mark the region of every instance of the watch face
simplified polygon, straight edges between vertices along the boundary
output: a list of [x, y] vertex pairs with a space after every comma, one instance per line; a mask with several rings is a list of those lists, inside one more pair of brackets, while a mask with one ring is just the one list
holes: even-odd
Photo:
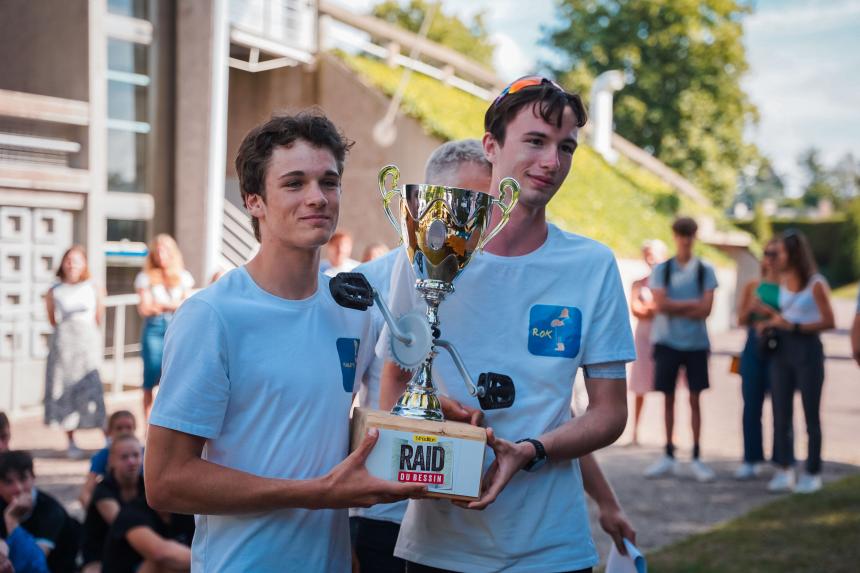
[[528, 467], [527, 471], [532, 472], [536, 471], [543, 467], [546, 462], [546, 458], [544, 457], [535, 461]]

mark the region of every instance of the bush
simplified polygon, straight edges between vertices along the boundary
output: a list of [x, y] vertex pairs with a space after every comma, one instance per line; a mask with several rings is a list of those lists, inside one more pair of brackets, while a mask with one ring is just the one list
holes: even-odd
[[[856, 199], [849, 205], [846, 213], [824, 220], [798, 219], [775, 219], [770, 222], [775, 235], [789, 229], [799, 230], [808, 238], [820, 271], [827, 279], [832, 287], [837, 287], [856, 281], [860, 276], [860, 199]], [[755, 233], [755, 221], [741, 223], [739, 226], [746, 231]]]

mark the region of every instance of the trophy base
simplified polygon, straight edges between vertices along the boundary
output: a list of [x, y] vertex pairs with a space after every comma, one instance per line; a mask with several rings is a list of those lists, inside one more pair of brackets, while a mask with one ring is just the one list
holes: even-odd
[[444, 420], [440, 401], [435, 392], [431, 393], [420, 391], [413, 391], [407, 390], [401, 397], [391, 411], [391, 415], [417, 420], [427, 420], [439, 422]]
[[375, 477], [389, 481], [404, 483], [418, 483], [427, 485], [429, 497], [471, 501], [480, 498], [484, 455], [486, 443], [486, 429], [452, 421], [442, 422], [407, 418], [365, 408], [354, 408], [351, 426], [351, 450], [355, 449], [364, 438], [368, 429], [375, 426], [379, 431], [379, 438], [365, 463], [368, 472]]

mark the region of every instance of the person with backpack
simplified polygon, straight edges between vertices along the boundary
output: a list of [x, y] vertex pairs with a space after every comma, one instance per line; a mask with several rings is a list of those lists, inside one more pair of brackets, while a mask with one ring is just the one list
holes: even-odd
[[718, 285], [713, 266], [692, 255], [698, 226], [694, 219], [681, 216], [671, 225], [677, 250], [674, 257], [656, 267], [651, 277], [651, 288], [657, 308], [652, 331], [652, 340], [654, 344], [655, 389], [665, 395], [664, 410], [666, 445], [664, 455], [645, 471], [646, 477], [658, 477], [668, 474], [679, 475], [680, 467], [676, 459], [673, 440], [675, 389], [680, 368], [684, 366], [689, 390], [693, 439], [692, 461], [690, 467], [694, 477], [701, 482], [712, 481], [715, 476], [714, 471], [700, 460], [701, 411], [700, 404], [700, 393], [709, 387], [708, 365], [710, 349], [706, 320], [711, 313], [715, 290]]

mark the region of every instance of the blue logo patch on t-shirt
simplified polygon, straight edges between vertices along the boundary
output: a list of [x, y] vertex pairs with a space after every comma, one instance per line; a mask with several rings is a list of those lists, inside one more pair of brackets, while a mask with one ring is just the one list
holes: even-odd
[[360, 340], [355, 338], [340, 338], [335, 342], [340, 360], [340, 365], [342, 373], [342, 379], [343, 387], [346, 392], [353, 392], [356, 372], [356, 362]]
[[533, 305], [530, 310], [529, 327], [528, 349], [531, 354], [541, 356], [574, 358], [579, 352], [581, 343], [582, 321], [582, 313], [578, 308], [571, 306], [541, 305]]

